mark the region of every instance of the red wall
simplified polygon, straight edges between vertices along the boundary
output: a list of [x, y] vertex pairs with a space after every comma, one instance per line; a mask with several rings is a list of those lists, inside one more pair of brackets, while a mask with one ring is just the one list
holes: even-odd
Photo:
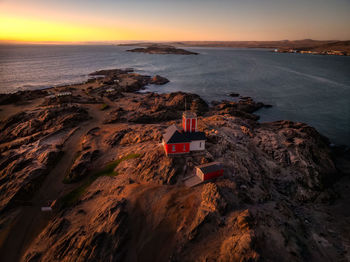
[[[165, 144], [165, 149], [168, 155], [169, 154], [184, 153], [188, 153], [190, 148], [190, 144], [188, 143], [178, 143], [180, 144]], [[172, 151], [172, 149], [173, 145], [175, 146], [175, 151]], [[185, 149], [184, 147], [185, 145]]]
[[214, 172], [204, 174], [204, 179], [202, 180], [206, 180], [211, 179], [217, 177], [219, 177], [223, 175], [223, 171], [222, 169]]
[[186, 127], [185, 131], [187, 132], [190, 131], [190, 122], [191, 120], [190, 119], [186, 119]]
[[195, 132], [196, 130], [196, 123], [197, 119], [195, 118], [187, 118], [187, 120], [184, 116], [182, 122], [182, 126], [185, 132]]

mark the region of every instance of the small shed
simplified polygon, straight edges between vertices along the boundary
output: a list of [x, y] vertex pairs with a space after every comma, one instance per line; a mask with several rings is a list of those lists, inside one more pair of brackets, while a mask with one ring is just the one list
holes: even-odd
[[205, 164], [197, 166], [196, 167], [196, 175], [203, 181], [205, 181], [214, 178], [223, 176], [223, 173], [224, 171], [222, 166], [221, 163], [217, 162], [213, 162]]

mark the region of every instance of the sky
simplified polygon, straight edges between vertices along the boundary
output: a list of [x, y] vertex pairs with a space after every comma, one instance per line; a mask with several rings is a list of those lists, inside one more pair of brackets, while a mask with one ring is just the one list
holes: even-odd
[[0, 41], [47, 42], [93, 42], [102, 41], [106, 42], [135, 40], [136, 41], [247, 41], [286, 40], [310, 39], [325, 40], [350, 40], [350, 0], [204, 0], [0, 0]]

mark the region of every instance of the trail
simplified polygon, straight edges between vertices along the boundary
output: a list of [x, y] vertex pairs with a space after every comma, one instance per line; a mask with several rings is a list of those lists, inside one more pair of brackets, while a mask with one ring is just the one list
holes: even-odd
[[42, 206], [47, 206], [48, 202], [57, 199], [65, 193], [75, 187], [75, 184], [65, 184], [62, 182], [65, 175], [69, 170], [73, 164], [76, 153], [80, 148], [80, 144], [81, 136], [83, 135], [92, 128], [98, 126], [102, 121], [102, 114], [97, 111], [100, 111], [89, 106], [89, 114], [93, 118], [82, 124], [66, 141], [63, 148], [64, 153], [62, 157], [48, 175], [42, 185], [40, 189], [29, 202], [32, 204], [29, 206], [22, 206], [16, 218], [12, 223], [10, 230], [10, 233], [5, 240], [3, 245], [0, 250], [0, 255], [1, 261], [21, 261], [21, 259], [26, 250], [32, 242], [42, 231], [53, 216], [54, 214], [40, 211]]

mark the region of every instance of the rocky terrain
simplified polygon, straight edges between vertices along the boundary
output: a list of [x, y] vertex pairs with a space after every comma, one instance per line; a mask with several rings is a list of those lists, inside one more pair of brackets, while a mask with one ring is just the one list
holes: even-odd
[[[210, 105], [197, 95], [184, 93], [159, 94], [141, 91], [149, 84], [166, 84], [165, 78], [139, 75], [128, 69], [123, 69], [96, 71], [86, 83], [31, 92], [2, 95], [0, 117], [0, 180], [0, 256], [6, 261], [350, 261], [349, 155], [339, 148], [330, 148], [328, 139], [306, 124], [287, 121], [259, 123], [254, 111], [267, 106], [248, 97], [231, 100], [214, 102]], [[206, 151], [178, 157], [166, 157], [161, 143], [162, 133], [171, 124], [180, 124], [186, 100], [188, 109], [198, 113], [198, 128], [207, 134]], [[194, 173], [194, 166], [213, 161], [220, 161], [224, 167], [224, 176], [190, 188], [185, 186], [184, 178]], [[41, 212], [40, 207], [52, 205], [53, 212], [48, 213]], [[70, 92], [63, 96], [58, 96], [63, 92]]]
[[152, 54], [167, 54], [186, 55], [198, 55], [198, 53], [178, 48], [172, 47], [174, 46], [162, 45], [152, 45], [145, 48], [137, 48], [129, 50], [126, 51], [131, 52], [136, 52]]

